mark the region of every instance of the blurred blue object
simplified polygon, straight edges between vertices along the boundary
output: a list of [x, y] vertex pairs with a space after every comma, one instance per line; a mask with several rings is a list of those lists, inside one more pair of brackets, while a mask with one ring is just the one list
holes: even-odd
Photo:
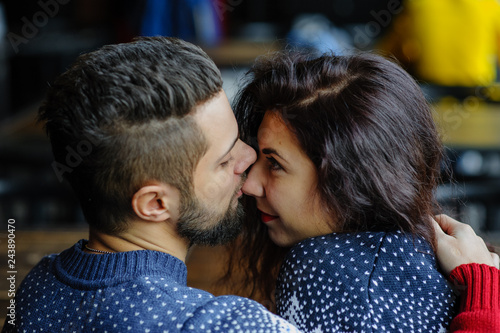
[[168, 0], [148, 0], [146, 3], [146, 7], [144, 13], [141, 34], [145, 36], [166, 35], [171, 35], [173, 30], [171, 26], [170, 13], [166, 12], [170, 8]]
[[288, 37], [289, 43], [294, 46], [311, 49], [317, 51], [318, 53], [333, 52], [336, 54], [341, 55], [350, 53], [354, 48], [352, 39], [346, 31], [337, 27], [323, 15], [319, 14], [305, 14], [299, 16], [295, 19]]
[[215, 45], [222, 39], [222, 23], [218, 16], [213, 3], [209, 0], [147, 0], [141, 27], [141, 35], [146, 36], [170, 36], [177, 37], [206, 45]]

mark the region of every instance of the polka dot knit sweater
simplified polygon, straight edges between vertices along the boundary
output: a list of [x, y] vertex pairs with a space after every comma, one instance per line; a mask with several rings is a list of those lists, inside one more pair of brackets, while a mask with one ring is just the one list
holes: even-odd
[[82, 252], [82, 246], [87, 241], [81, 240], [71, 248], [58, 255], [47, 256], [32, 270], [23, 282], [16, 295], [16, 308], [17, 316], [14, 327], [6, 322], [4, 328], [4, 332], [135, 332], [298, 332], [293, 326], [277, 316], [269, 312], [261, 305], [248, 299], [234, 296], [224, 296], [216, 297], [204, 291], [192, 288], [186, 286], [187, 272], [185, 264], [180, 260], [165, 253], [153, 251], [136, 251], [99, 255]]
[[428, 243], [417, 238], [412, 238], [399, 233], [366, 232], [353, 234], [333, 234], [308, 239], [294, 246], [288, 254], [280, 270], [277, 287], [276, 301], [278, 314], [306, 332], [446, 332], [455, 313], [455, 295], [445, 279], [437, 270], [435, 258]]

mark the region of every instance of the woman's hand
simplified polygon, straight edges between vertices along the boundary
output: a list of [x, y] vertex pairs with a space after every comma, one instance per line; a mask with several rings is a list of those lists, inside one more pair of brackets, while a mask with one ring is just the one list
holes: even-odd
[[500, 262], [499, 255], [489, 251], [482, 238], [476, 235], [473, 229], [467, 224], [459, 222], [446, 215], [442, 214], [434, 217], [433, 221], [436, 233], [437, 245], [437, 257], [441, 267], [445, 274], [449, 275], [454, 268], [464, 264], [473, 263], [486, 264], [500, 269]]

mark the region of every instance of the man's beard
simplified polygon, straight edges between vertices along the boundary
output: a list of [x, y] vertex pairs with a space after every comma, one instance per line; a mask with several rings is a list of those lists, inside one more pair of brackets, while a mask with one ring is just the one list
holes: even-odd
[[[177, 226], [177, 230], [180, 236], [190, 240], [191, 245], [205, 245], [212, 246], [225, 244], [235, 239], [239, 234], [241, 230], [244, 213], [243, 205], [238, 201], [237, 192], [233, 194], [230, 201], [228, 209], [221, 213], [215, 212], [195, 198], [194, 194], [189, 196], [182, 205], [179, 220]], [[237, 203], [235, 207], [233, 203], [236, 199]]]

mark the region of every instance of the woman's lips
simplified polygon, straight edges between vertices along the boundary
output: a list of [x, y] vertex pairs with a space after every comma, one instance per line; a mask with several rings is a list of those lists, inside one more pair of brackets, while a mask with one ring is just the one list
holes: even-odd
[[265, 213], [261, 211], [261, 218], [264, 223], [267, 223], [271, 221], [279, 218], [279, 216], [275, 216]]

